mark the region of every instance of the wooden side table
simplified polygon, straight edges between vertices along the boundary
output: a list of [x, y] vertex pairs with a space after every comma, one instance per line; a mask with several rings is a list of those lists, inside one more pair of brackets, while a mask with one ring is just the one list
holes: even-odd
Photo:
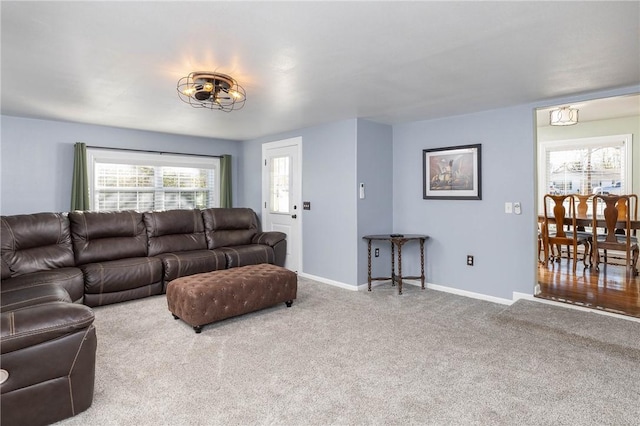
[[[398, 294], [402, 294], [402, 282], [403, 278], [410, 279], [421, 279], [421, 288], [425, 289], [424, 260], [424, 241], [430, 237], [425, 235], [415, 234], [383, 234], [381, 235], [367, 235], [362, 238], [368, 241], [368, 291], [371, 291], [371, 282], [379, 280], [392, 280], [392, 286], [398, 283]], [[381, 277], [371, 278], [371, 245], [373, 240], [386, 241], [390, 241], [391, 249], [391, 277]], [[412, 276], [402, 277], [402, 247], [407, 241], [418, 240], [420, 249], [421, 272], [421, 276]], [[395, 250], [396, 246], [398, 254], [398, 274], [395, 273]]]

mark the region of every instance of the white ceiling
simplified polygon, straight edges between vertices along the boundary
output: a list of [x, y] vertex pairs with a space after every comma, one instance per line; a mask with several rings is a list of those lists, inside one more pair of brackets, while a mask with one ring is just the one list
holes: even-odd
[[[456, 115], [607, 89], [640, 84], [640, 2], [212, 2], [25, 2], [1, 1], [1, 114], [228, 139], [244, 140], [333, 121], [359, 117], [382, 123], [393, 124]], [[229, 113], [191, 108], [177, 99], [176, 84], [180, 77], [199, 70], [214, 70], [233, 76], [248, 92], [245, 108]]]

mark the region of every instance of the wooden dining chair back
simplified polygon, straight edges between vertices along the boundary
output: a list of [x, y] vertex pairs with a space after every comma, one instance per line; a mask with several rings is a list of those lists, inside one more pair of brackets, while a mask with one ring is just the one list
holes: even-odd
[[593, 195], [576, 195], [575, 198], [577, 200], [576, 211], [576, 217], [579, 218], [583, 218], [583, 219], [588, 217], [589, 203], [591, 202]]
[[[578, 246], [584, 245], [584, 253], [583, 262], [586, 269], [587, 265], [587, 259], [590, 255], [590, 236], [583, 232], [579, 232], [576, 226], [576, 210], [575, 197], [572, 195], [558, 195], [546, 194], [544, 197], [544, 226], [543, 243], [545, 254], [545, 266], [553, 257], [555, 261], [560, 261], [561, 246], [567, 246], [571, 258], [571, 247], [573, 250], [573, 272], [575, 273], [577, 265], [578, 250]], [[554, 245], [558, 248], [558, 255], [552, 254]]]
[[[600, 256], [600, 250], [603, 250], [605, 255], [605, 262], [607, 262], [607, 251], [612, 250], [624, 252], [625, 256], [625, 265], [627, 273], [633, 276], [638, 275], [637, 266], [639, 250], [637, 238], [632, 235], [631, 223], [633, 211], [632, 204], [633, 197], [628, 195], [595, 195], [593, 200], [594, 206], [594, 211], [598, 211], [598, 203], [604, 203], [604, 209], [601, 217], [594, 215], [593, 220], [593, 240], [592, 244], [593, 262], [596, 270], [599, 270]], [[604, 219], [604, 227], [597, 227], [599, 219]], [[617, 233], [616, 230], [623, 230], [625, 233]], [[621, 216], [620, 210], [624, 210], [624, 216]]]
[[[626, 215], [628, 209], [630, 214], [630, 219], [633, 221], [637, 220], [638, 212], [638, 196], [635, 194], [629, 194], [617, 201], [616, 205], [618, 209], [618, 221], [622, 221], [626, 220]], [[634, 229], [630, 232], [635, 236], [637, 231]], [[629, 197], [628, 199], [625, 197]]]

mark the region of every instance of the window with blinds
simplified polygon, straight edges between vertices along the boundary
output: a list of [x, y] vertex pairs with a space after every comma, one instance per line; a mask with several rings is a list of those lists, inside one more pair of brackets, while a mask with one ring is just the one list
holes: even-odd
[[571, 194], [582, 195], [605, 194], [626, 194], [632, 192], [631, 183], [631, 176], [632, 146], [631, 135], [612, 136], [545, 142], [540, 143], [538, 163], [539, 167], [539, 194], [540, 204], [545, 194]]
[[219, 207], [219, 158], [145, 153], [87, 148], [89, 170], [91, 209], [97, 211], [136, 210], [141, 211]]

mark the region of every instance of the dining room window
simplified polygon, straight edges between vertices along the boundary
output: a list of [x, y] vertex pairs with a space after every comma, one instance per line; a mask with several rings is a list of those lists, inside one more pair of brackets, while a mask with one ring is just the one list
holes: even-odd
[[602, 194], [626, 194], [632, 192], [631, 184], [632, 160], [632, 134], [565, 140], [540, 142], [539, 147], [538, 159], [539, 169], [538, 179], [539, 189], [539, 204], [541, 212], [544, 194], [552, 194], [556, 195], [565, 194], [587, 195]]

